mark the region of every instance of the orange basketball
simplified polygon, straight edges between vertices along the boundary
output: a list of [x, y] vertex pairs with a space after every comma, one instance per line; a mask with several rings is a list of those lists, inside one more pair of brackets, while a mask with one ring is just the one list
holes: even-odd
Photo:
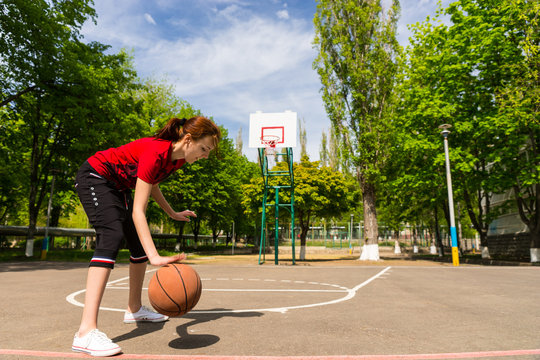
[[183, 315], [192, 310], [199, 300], [202, 292], [202, 284], [199, 275], [193, 268], [185, 264], [169, 264], [162, 267], [154, 274], [149, 283], [148, 288], [148, 294], [151, 305], [161, 314], [173, 317], [178, 317]]

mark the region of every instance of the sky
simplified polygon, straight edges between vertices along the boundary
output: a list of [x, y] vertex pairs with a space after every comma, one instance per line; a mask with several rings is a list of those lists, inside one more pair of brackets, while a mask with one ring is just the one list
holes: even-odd
[[[324, 108], [320, 90], [322, 85], [312, 65], [317, 53], [312, 44], [314, 37], [313, 17], [316, 11], [316, 1], [304, 0], [93, 0], [98, 15], [97, 24], [87, 21], [81, 31], [85, 41], [96, 41], [110, 45], [113, 53], [125, 48], [134, 58], [134, 66], [140, 77], [163, 80], [174, 86], [176, 95], [228, 130], [230, 138], [235, 141], [241, 130], [244, 154], [252, 161], [256, 160], [257, 150], [248, 148], [249, 114], [257, 111], [272, 112], [294, 111], [305, 125], [308, 153], [312, 161], [318, 160], [322, 131], [328, 133], [331, 125]], [[427, 16], [434, 16], [437, 8], [437, 0], [401, 0], [401, 18], [398, 24], [398, 41], [405, 47], [411, 34], [406, 25], [424, 21]], [[300, 154], [299, 142], [294, 154]], [[451, 0], [442, 0], [443, 7]]]

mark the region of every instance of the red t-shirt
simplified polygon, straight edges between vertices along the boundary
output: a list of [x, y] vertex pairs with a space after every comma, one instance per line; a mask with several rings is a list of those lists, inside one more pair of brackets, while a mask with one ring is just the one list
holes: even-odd
[[100, 151], [88, 159], [89, 163], [97, 172], [108, 180], [114, 182], [119, 190], [134, 189], [138, 177], [149, 184], [156, 184], [162, 181], [179, 168], [186, 162], [183, 158], [175, 161], [171, 161], [172, 141], [158, 139], [151, 137], [139, 139], [116, 148]]

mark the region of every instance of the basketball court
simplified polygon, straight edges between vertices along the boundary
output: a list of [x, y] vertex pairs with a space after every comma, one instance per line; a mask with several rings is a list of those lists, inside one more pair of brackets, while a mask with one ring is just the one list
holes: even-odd
[[[387, 260], [373, 266], [354, 260], [335, 262], [301, 262], [295, 266], [266, 264], [258, 266], [256, 255], [242, 262], [189, 261], [202, 278], [203, 291], [200, 301], [193, 311], [180, 318], [174, 318], [165, 323], [130, 325], [122, 322], [127, 293], [128, 265], [119, 263], [113, 271], [103, 299], [99, 327], [125, 351], [117, 358], [134, 359], [268, 359], [290, 357], [297, 359], [457, 359], [465, 358], [520, 359], [540, 359], [540, 269], [533, 267], [452, 266], [447, 264], [419, 263]], [[0, 359], [70, 358], [86, 358], [90, 356], [71, 352], [71, 341], [80, 321], [87, 269], [87, 264], [31, 262], [28, 263], [0, 263], [1, 298]], [[149, 266], [145, 284], [157, 268]], [[149, 307], [145, 289], [142, 297]]]
[[[348, 359], [461, 359], [468, 358], [501, 359], [540, 359], [540, 270], [536, 266], [505, 267], [464, 265], [457, 267], [442, 263], [396, 260], [365, 262], [357, 259], [295, 262], [295, 258], [275, 264], [261, 261], [261, 251], [258, 256], [233, 256], [224, 261], [209, 259], [188, 260], [201, 277], [203, 292], [195, 309], [182, 317], [155, 324], [123, 324], [123, 313], [128, 297], [128, 264], [116, 264], [103, 298], [98, 327], [123, 349], [124, 353], [115, 357], [123, 359], [196, 359], [203, 360], [284, 359], [305, 360]], [[81, 318], [88, 264], [40, 262], [0, 263], [1, 300], [0, 355], [1, 359], [68, 358], [86, 358], [90, 356], [71, 352], [72, 340]], [[296, 144], [296, 113], [288, 111], [282, 113], [256, 113], [250, 115], [250, 147], [257, 148], [265, 186], [261, 207], [270, 209], [268, 217], [274, 217], [274, 243], [277, 250], [280, 207], [291, 213], [291, 237], [294, 239], [294, 182], [292, 149]], [[288, 171], [272, 171], [269, 161], [278, 157], [289, 165]], [[263, 211], [260, 241], [263, 250], [267, 238], [265, 213]], [[274, 185], [268, 180], [273, 176], [287, 179], [282, 185]], [[145, 286], [157, 268], [149, 266]], [[287, 193], [290, 200], [284, 203], [280, 191]], [[150, 306], [145, 288], [142, 295], [146, 305]]]

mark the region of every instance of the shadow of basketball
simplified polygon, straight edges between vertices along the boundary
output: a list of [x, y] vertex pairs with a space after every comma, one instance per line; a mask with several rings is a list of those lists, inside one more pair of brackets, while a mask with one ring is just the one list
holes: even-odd
[[176, 330], [179, 336], [178, 338], [169, 342], [169, 347], [177, 349], [194, 349], [207, 347], [216, 343], [221, 340], [218, 336], [209, 334], [190, 334], [188, 330], [190, 326], [194, 326], [203, 323], [218, 320], [224, 317], [238, 317], [242, 318], [249, 317], [259, 317], [263, 315], [263, 313], [259, 312], [228, 313], [229, 309], [223, 309], [219, 308], [210, 310], [208, 311], [223, 311], [223, 313], [206, 313], [202, 314], [192, 313], [188, 313], [182, 317], [185, 318], [194, 319], [191, 322], [178, 326]]
[[136, 327], [129, 332], [111, 339], [114, 342], [119, 342], [146, 335], [163, 329], [165, 322], [155, 323], [147, 323], [137, 322]]

